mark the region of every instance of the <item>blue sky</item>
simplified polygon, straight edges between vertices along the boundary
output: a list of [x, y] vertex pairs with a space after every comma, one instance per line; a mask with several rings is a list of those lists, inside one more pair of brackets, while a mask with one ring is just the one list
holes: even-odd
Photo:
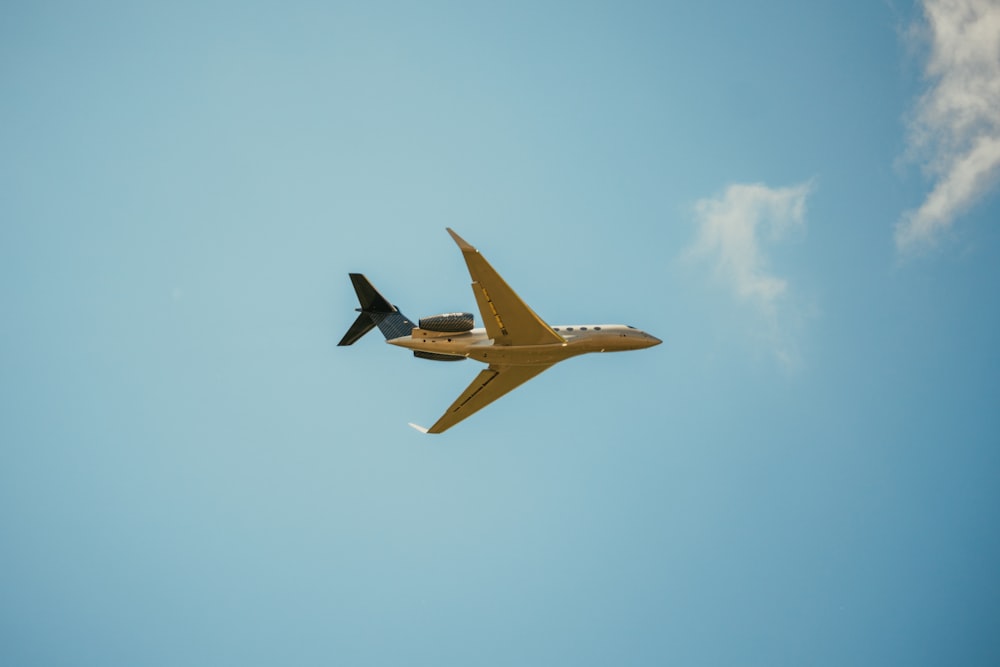
[[[5, 665], [479, 664], [879, 665], [996, 664], [1000, 659], [1000, 530], [998, 219], [1000, 8], [984, 0], [915, 2], [621, 3], [8, 3], [0, 12], [0, 304], [0, 657]], [[628, 322], [664, 339], [664, 345], [632, 354], [584, 356], [555, 368], [442, 436], [421, 436], [405, 424], [433, 422], [481, 367], [420, 361], [370, 335], [352, 348], [336, 348], [357, 304], [346, 273], [360, 270], [410, 317], [475, 308], [464, 263], [445, 226], [468, 238], [549, 323]]]

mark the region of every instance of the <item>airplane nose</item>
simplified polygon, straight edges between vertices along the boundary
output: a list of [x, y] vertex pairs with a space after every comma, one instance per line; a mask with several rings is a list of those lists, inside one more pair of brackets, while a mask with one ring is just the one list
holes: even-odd
[[658, 345], [662, 343], [662, 340], [652, 335], [646, 334], [650, 347]]

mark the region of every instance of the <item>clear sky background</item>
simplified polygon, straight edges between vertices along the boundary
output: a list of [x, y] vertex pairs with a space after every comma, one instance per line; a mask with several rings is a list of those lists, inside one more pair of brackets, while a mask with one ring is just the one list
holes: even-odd
[[[0, 661], [6, 665], [995, 665], [1000, 663], [1000, 194], [1000, 6], [990, 1], [776, 2], [4, 3], [0, 16]], [[371, 335], [350, 348], [336, 348], [358, 305], [346, 273], [360, 270], [411, 318], [475, 307], [465, 267], [446, 225], [473, 243], [550, 324], [628, 322], [665, 340], [653, 350], [572, 359], [440, 436], [421, 436], [406, 423], [432, 424], [482, 366], [421, 361]]]

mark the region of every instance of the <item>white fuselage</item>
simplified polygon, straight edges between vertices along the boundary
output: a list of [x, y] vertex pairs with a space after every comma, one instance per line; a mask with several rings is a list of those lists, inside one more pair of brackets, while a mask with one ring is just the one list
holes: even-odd
[[657, 338], [633, 327], [617, 324], [577, 325], [552, 327], [556, 332], [565, 339], [564, 343], [521, 345], [495, 345], [482, 327], [459, 333], [445, 333], [413, 329], [412, 335], [386, 340], [391, 344], [418, 351], [466, 357], [489, 364], [508, 365], [549, 365], [580, 354], [595, 352], [625, 351], [651, 347], [662, 342]]

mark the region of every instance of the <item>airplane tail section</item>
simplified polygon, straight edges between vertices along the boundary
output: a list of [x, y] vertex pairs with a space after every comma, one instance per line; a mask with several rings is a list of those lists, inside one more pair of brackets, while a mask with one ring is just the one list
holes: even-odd
[[339, 343], [340, 346], [352, 345], [377, 325], [386, 340], [410, 335], [415, 325], [381, 295], [362, 274], [352, 273], [349, 274], [361, 306], [358, 310], [360, 314]]

